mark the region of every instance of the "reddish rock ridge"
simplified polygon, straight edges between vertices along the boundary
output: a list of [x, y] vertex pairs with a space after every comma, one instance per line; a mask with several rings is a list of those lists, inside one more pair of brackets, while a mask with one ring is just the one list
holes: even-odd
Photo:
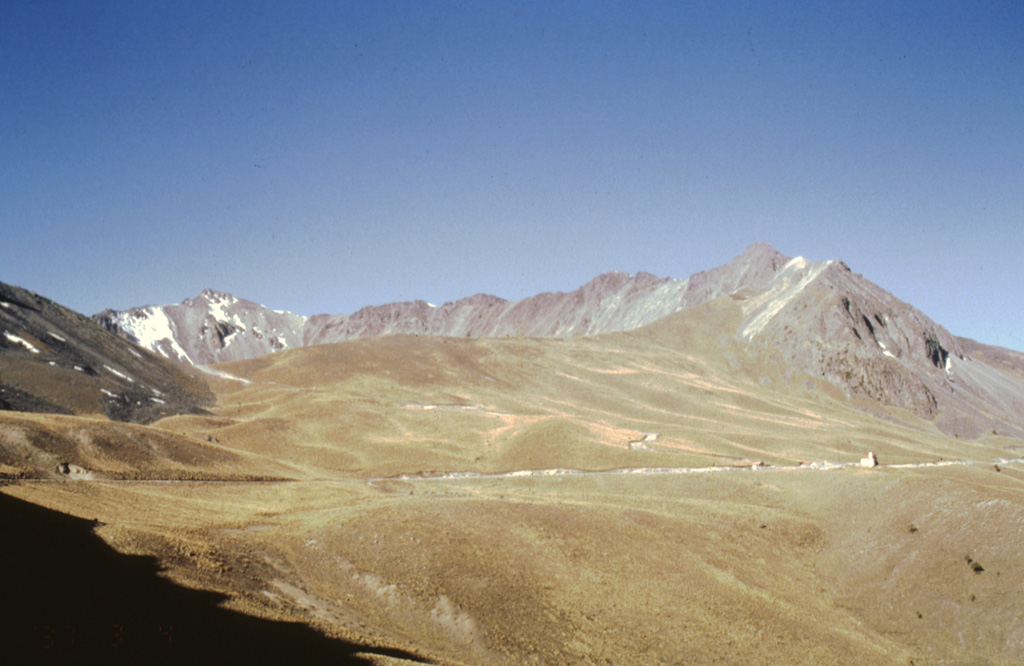
[[788, 258], [764, 243], [756, 243], [726, 265], [682, 279], [659, 278], [643, 271], [634, 275], [618, 272], [602, 274], [578, 289], [570, 292], [547, 292], [518, 301], [509, 301], [493, 296], [480, 294], [436, 307], [417, 301], [368, 307], [350, 315], [318, 315], [310, 318], [303, 335], [304, 345], [322, 344], [356, 338], [400, 333], [465, 337], [504, 337], [509, 336], [570, 337], [636, 329], [678, 311], [745, 288], [763, 289]]

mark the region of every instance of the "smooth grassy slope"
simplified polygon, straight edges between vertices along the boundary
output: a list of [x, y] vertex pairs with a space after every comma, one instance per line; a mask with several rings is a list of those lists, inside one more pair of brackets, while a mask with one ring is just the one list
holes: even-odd
[[[990, 460], [1008, 454], [1006, 439], [959, 440], [944, 436], [930, 423], [901, 410], [851, 401], [827, 383], [791, 371], [769, 352], [750, 350], [724, 331], [736, 331], [741, 315], [738, 303], [725, 297], [632, 332], [573, 339], [467, 339], [397, 336], [311, 347], [219, 367], [253, 383], [214, 380], [219, 401], [215, 420], [181, 416], [159, 422], [162, 428], [199, 437], [214, 436], [224, 445], [296, 465], [307, 477], [367, 476], [464, 471], [490, 472], [563, 467], [595, 470], [621, 467], [786, 464], [818, 460], [851, 463], [872, 449], [886, 462], [915, 462], [942, 458]], [[657, 433], [650, 450], [631, 450], [629, 443]]]
[[113, 421], [103, 418], [15, 412], [0, 412], [0, 478], [46, 479], [65, 478], [57, 469], [63, 465], [73, 478], [100, 479], [206, 479], [210, 480], [245, 479], [269, 475], [280, 476], [291, 473], [287, 467], [268, 463], [242, 451], [230, 450], [215, 443], [140, 425]]
[[26, 484], [4, 489], [15, 496], [101, 521], [98, 534], [125, 553], [157, 555], [175, 581], [231, 595], [231, 608], [266, 617], [309, 622], [326, 633], [359, 644], [393, 648], [452, 664], [775, 664], [1019, 663], [1024, 647], [1019, 590], [1024, 582], [1018, 551], [1024, 523], [1024, 469], [1013, 463], [997, 471], [991, 466], [912, 469], [750, 470], [670, 477], [614, 475], [363, 482], [352, 480], [264, 484], [150, 484], [130, 483]]

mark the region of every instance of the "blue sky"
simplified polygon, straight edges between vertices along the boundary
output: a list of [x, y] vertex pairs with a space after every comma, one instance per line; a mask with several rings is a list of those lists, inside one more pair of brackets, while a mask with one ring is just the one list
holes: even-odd
[[1024, 351], [1024, 5], [1018, 2], [807, 3], [765, 2], [39, 2], [0, 3], [0, 281], [26, 287], [82, 312], [180, 301], [208, 287], [302, 314], [351, 312], [365, 305], [420, 298], [438, 303], [485, 291], [514, 300], [543, 291], [570, 290], [611, 269], [680, 277], [724, 263], [754, 241], [765, 240], [785, 253], [820, 260], [837, 257], [956, 333]]

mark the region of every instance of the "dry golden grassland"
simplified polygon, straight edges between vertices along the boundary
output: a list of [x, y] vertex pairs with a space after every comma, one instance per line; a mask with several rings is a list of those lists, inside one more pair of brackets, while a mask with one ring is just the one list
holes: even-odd
[[98, 534], [123, 553], [157, 554], [174, 581], [229, 594], [231, 608], [275, 619], [306, 621], [337, 638], [400, 648], [447, 663], [550, 664], [804, 663], [808, 664], [1015, 663], [1022, 650], [1019, 543], [1024, 533], [1024, 473], [1017, 464], [996, 472], [990, 467], [903, 469], [772, 470], [662, 476], [612, 475], [366, 482], [351, 480], [251, 484], [113, 482], [26, 484], [5, 488], [9, 494], [61, 510], [99, 518]]
[[[279, 482], [126, 482], [124, 471], [101, 456], [60, 449], [95, 470], [92, 480], [18, 481], [2, 492], [60, 511], [101, 521], [97, 533], [119, 552], [156, 556], [175, 582], [228, 595], [227, 606], [259, 617], [307, 622], [332, 637], [451, 664], [858, 664], [1019, 663], [1024, 653], [1024, 576], [1018, 550], [1024, 536], [1024, 464], [991, 462], [1019, 456], [1019, 441], [995, 437], [967, 442], [943, 436], [931, 423], [899, 410], [853, 404], [831, 387], [708, 331], [736, 329], [737, 307], [726, 299], [630, 333], [571, 340], [468, 340], [400, 336], [302, 349], [218, 367], [248, 381], [211, 380], [219, 401], [213, 417], [173, 417], [148, 428], [112, 426], [74, 418], [2, 416], [3, 443], [46, 430], [63, 442], [74, 442], [75, 428], [92, 429], [91, 442], [158, 442], [168, 473], [181, 467], [222, 471], [225, 479], [289, 478]], [[878, 454], [882, 468], [799, 469], [806, 462], [854, 463], [870, 449]], [[721, 471], [668, 474], [621, 474], [610, 469], [717, 466]], [[154, 477], [162, 463], [139, 453], [145, 476]], [[592, 472], [515, 475], [517, 471], [557, 468]], [[948, 466], [895, 467], [943, 460], [973, 462]], [[379, 654], [365, 657], [380, 664], [407, 663]], [[480, 473], [462, 478], [440, 477], [451, 472]]]
[[[479, 340], [402, 336], [314, 347], [221, 367], [254, 383], [215, 380], [219, 401], [217, 420], [184, 417], [162, 420], [160, 427], [198, 437], [215, 436], [221, 444], [294, 465], [297, 473], [314, 477], [339, 475], [384, 476], [413, 472], [496, 471], [558, 467], [597, 469], [638, 466], [748, 465], [758, 460], [774, 464], [796, 464], [810, 460], [855, 461], [872, 449], [888, 463], [967, 457], [987, 459], [1007, 454], [998, 438], [962, 442], [944, 436], [930, 423], [903, 411], [852, 403], [829, 384], [787, 371], [775, 358], [754, 355], [728, 336], [706, 343], [707, 330], [734, 330], [739, 320], [739, 307], [727, 299], [681, 314], [635, 332], [569, 340], [493, 339]], [[654, 451], [630, 450], [630, 442], [656, 432]]]

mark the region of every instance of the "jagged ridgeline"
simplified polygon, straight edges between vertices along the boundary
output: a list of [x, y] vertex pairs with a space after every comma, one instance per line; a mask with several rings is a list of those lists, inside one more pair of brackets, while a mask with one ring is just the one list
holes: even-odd
[[994, 432], [1015, 436], [1024, 435], [1020, 414], [1024, 413], [1024, 356], [958, 337], [837, 260], [815, 262], [786, 256], [765, 243], [755, 243], [727, 264], [682, 279], [660, 278], [648, 273], [606, 273], [572, 292], [543, 293], [514, 302], [484, 293], [436, 306], [421, 300], [366, 307], [352, 314], [303, 316], [275, 310], [210, 289], [180, 304], [105, 311], [93, 317], [103, 327], [170, 359], [199, 364], [249, 359], [291, 348], [395, 334], [465, 337], [572, 337], [638, 329], [680, 311], [726, 296], [740, 303], [744, 320], [738, 330], [722, 331], [754, 348], [773, 350], [792, 370], [830, 381], [848, 395], [875, 404], [904, 408], [936, 422], [946, 433], [970, 438]]

